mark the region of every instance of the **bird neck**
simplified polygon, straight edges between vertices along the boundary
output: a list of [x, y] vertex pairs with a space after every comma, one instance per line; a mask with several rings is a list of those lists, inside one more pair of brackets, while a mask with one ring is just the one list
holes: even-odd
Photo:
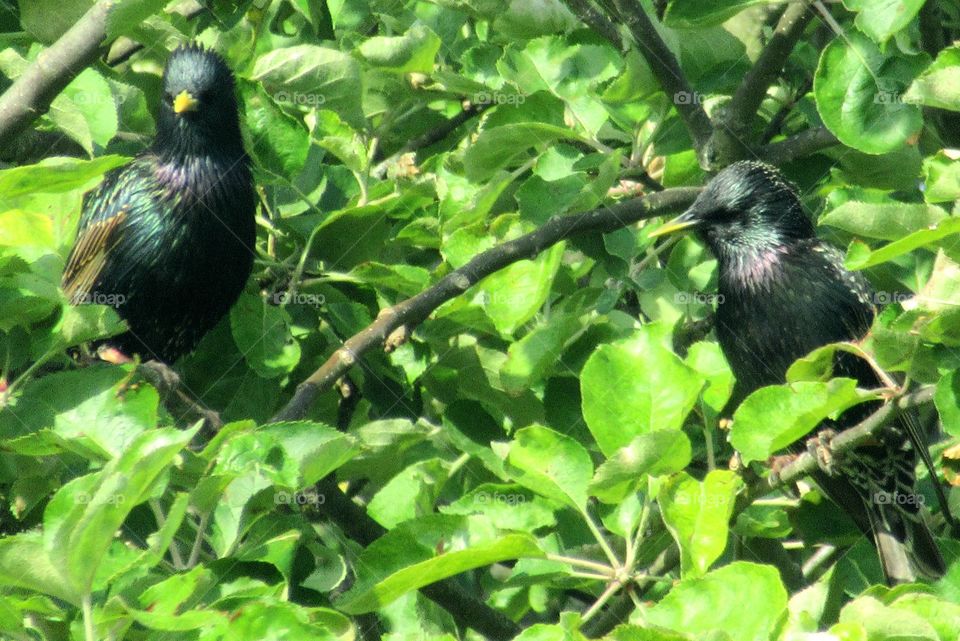
[[789, 244], [770, 244], [768, 245], [749, 245], [732, 249], [728, 248], [717, 251], [720, 283], [727, 288], [738, 290], [752, 290], [756, 291], [768, 289], [770, 284], [784, 272], [784, 262], [789, 259], [791, 248]]
[[199, 123], [185, 123], [173, 114], [161, 113], [158, 123], [156, 138], [151, 148], [152, 152], [164, 162], [176, 164], [194, 158], [208, 158], [232, 163], [245, 156], [239, 124], [236, 115], [224, 117], [215, 127], [206, 127]]

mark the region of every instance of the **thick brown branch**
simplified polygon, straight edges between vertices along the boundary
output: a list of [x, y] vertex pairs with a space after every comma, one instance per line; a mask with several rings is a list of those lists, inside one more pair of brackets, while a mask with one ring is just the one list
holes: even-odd
[[54, 98], [64, 89], [75, 76], [96, 60], [106, 35], [107, 15], [115, 4], [114, 0], [101, 0], [89, 9], [82, 18], [53, 44], [39, 54], [37, 58], [26, 70], [0, 97], [0, 148], [9, 145], [15, 136], [23, 131], [38, 117], [46, 112]]
[[766, 145], [760, 148], [757, 153], [760, 158], [774, 165], [780, 166], [799, 158], [811, 155], [839, 143], [837, 139], [830, 131], [823, 127], [816, 127], [799, 133], [784, 140]]
[[659, 34], [638, 0], [614, 0], [619, 19], [629, 28], [639, 52], [644, 56], [654, 75], [667, 95], [672, 98], [678, 112], [687, 127], [695, 148], [699, 152], [707, 143], [712, 133], [712, 125], [697, 96], [680, 67], [678, 62]]
[[676, 188], [578, 214], [554, 217], [535, 231], [483, 252], [424, 291], [381, 312], [373, 323], [346, 341], [329, 359], [298, 387], [293, 397], [272, 420], [277, 421], [301, 419], [305, 416], [317, 394], [331, 388], [337, 379], [350, 369], [360, 356], [369, 351], [381, 347], [394, 330], [402, 326], [411, 329], [423, 321], [443, 303], [456, 297], [485, 277], [519, 260], [534, 258], [541, 252], [570, 236], [587, 232], [600, 233], [616, 230], [632, 223], [681, 209], [692, 202], [699, 190], [695, 188]]
[[757, 112], [771, 84], [775, 81], [807, 25], [814, 15], [809, 9], [807, 0], [787, 5], [773, 35], [739, 86], [731, 100], [728, 110], [729, 124], [733, 129], [745, 131]]

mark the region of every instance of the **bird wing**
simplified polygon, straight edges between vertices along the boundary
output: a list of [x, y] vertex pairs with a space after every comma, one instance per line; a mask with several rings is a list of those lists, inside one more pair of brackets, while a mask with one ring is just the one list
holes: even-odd
[[133, 164], [107, 173], [99, 187], [84, 198], [82, 212], [78, 228], [77, 240], [67, 260], [62, 279], [62, 286], [70, 301], [81, 302], [89, 296], [107, 262], [110, 250], [121, 237], [121, 230], [130, 213], [129, 183], [136, 173]]
[[118, 213], [106, 219], [93, 222], [82, 229], [68, 259], [62, 279], [63, 290], [71, 301], [80, 302], [89, 295], [99, 275], [105, 266], [108, 253], [118, 238], [117, 230], [127, 218], [128, 206], [123, 206]]

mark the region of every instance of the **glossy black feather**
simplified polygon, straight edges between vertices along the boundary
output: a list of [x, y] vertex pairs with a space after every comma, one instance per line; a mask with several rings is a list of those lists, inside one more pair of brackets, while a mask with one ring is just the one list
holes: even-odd
[[[693, 227], [718, 258], [718, 302], [716, 329], [718, 340], [738, 382], [734, 403], [761, 386], [783, 383], [788, 368], [795, 360], [828, 343], [861, 339], [868, 331], [875, 315], [873, 290], [862, 274], [845, 270], [841, 252], [818, 239], [793, 187], [772, 167], [756, 162], [738, 162], [723, 170], [705, 188], [689, 211], [678, 219], [684, 227]], [[916, 454], [905, 416], [898, 425], [884, 431], [876, 441], [843, 457], [839, 476], [816, 473], [813, 478], [854, 520], [863, 531], [874, 536], [888, 582], [912, 581], [918, 574], [934, 577], [944, 574], [944, 563], [915, 499], [897, 504], [895, 497], [917, 498], [914, 476]], [[863, 360], [845, 352], [837, 355], [833, 374], [855, 378], [861, 387], [874, 388], [882, 386], [875, 371]], [[853, 407], [828, 426], [840, 430], [856, 424], [877, 408], [877, 402]]]
[[[85, 199], [76, 243], [68, 259], [62, 287], [75, 303], [115, 301], [118, 314], [127, 321], [131, 331], [109, 342], [123, 351], [170, 362], [193, 349], [202, 337], [231, 309], [251, 272], [255, 237], [255, 198], [249, 162], [243, 148], [232, 76], [224, 61], [215, 54], [191, 45], [173, 51], [164, 73], [164, 98], [158, 112], [156, 141], [128, 165], [108, 173], [100, 186]], [[175, 112], [174, 102], [185, 92], [196, 101], [194, 110]]]

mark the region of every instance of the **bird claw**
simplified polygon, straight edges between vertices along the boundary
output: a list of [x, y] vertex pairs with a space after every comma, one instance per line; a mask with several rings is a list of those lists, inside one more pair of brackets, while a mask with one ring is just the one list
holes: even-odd
[[140, 364], [138, 368], [141, 375], [163, 394], [179, 388], [180, 384], [180, 377], [175, 371], [163, 362], [156, 360], [150, 360]]
[[832, 449], [832, 441], [837, 435], [836, 431], [830, 428], [826, 428], [818, 432], [816, 436], [807, 440], [806, 445], [808, 453], [815, 458], [820, 469], [828, 475], [833, 476], [837, 475], [838, 458]]
[[768, 460], [768, 466], [770, 471], [768, 477], [768, 481], [771, 486], [775, 486], [780, 485], [781, 481], [780, 477], [782, 470], [794, 462], [797, 458], [797, 454], [786, 454], [782, 455], [771, 456]]

